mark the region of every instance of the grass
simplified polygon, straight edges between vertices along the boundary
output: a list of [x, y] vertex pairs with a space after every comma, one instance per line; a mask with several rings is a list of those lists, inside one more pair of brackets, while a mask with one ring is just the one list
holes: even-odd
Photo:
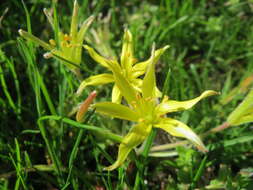
[[[206, 89], [212, 89], [220, 92], [219, 96], [210, 98], [201, 102], [191, 110], [173, 114], [173, 117], [191, 126], [197, 134], [201, 135], [210, 152], [204, 154], [183, 145], [187, 143], [178, 138], [173, 138], [158, 130], [150, 137], [143, 153], [132, 152], [124, 166], [109, 173], [102, 169], [115, 161], [120, 137], [111, 133], [123, 135], [128, 131], [129, 123], [90, 112], [88, 120], [83, 124], [76, 122], [72, 113], [78, 104], [83, 101], [92, 90], [96, 89], [98, 93], [97, 101], [110, 100], [111, 86], [87, 87], [81, 97], [73, 96], [80, 82], [59, 60], [43, 58], [44, 50], [19, 37], [18, 29], [28, 30], [42, 39], [50, 39], [55, 35], [42, 11], [44, 7], [53, 8], [54, 14], [58, 19], [53, 25], [59, 25], [67, 32], [71, 17], [72, 1], [60, 2], [53, 4], [49, 1], [18, 1], [12, 0], [1, 3], [0, 10], [0, 93], [0, 189], [127, 189], [235, 189], [253, 190], [252, 168], [253, 142], [252, 124], [243, 124], [203, 136], [207, 132], [224, 123], [230, 114], [244, 98], [252, 87], [253, 65], [253, 21], [252, 17], [253, 5], [250, 1], [210, 1], [206, 0], [196, 1], [187, 0], [183, 1], [115, 1], [80, 1], [80, 21], [91, 15], [97, 16], [84, 42], [94, 47], [104, 56], [114, 57], [120, 54], [124, 28], [128, 27], [133, 34], [135, 45], [135, 55], [138, 60], [145, 60], [149, 56], [153, 42], [158, 48], [169, 44], [170, 48], [161, 58], [156, 67], [156, 75], [159, 89], [165, 89], [163, 92], [173, 99], [184, 100], [194, 97]], [[102, 73], [103, 69], [91, 59], [84, 50], [81, 74], [84, 79], [92, 74]], [[156, 148], [163, 151], [154, 151]]]

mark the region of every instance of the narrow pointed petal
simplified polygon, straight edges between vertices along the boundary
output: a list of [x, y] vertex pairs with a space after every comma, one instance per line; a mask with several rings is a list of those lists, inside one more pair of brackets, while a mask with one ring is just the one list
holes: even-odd
[[122, 68], [126, 69], [127, 72], [131, 72], [131, 67], [133, 63], [133, 41], [131, 32], [129, 30], [125, 30], [124, 36], [123, 39], [123, 43], [121, 55], [121, 64]]
[[112, 101], [113, 103], [117, 103], [120, 104], [121, 102], [122, 96], [118, 87], [116, 87], [118, 86], [114, 84], [112, 92]]
[[131, 81], [131, 83], [134, 89], [140, 93], [142, 92], [142, 88], [143, 80], [138, 78], [134, 79]]
[[79, 45], [82, 45], [84, 38], [84, 36], [87, 30], [92, 23], [95, 17], [93, 16], [91, 16], [85, 20], [81, 26], [79, 31], [77, 35], [77, 42], [82, 44]]
[[18, 31], [21, 36], [27, 40], [30, 40], [36, 44], [46, 49], [46, 50], [50, 50], [54, 49], [54, 47], [47, 43], [41, 40], [35, 36], [21, 29]]
[[92, 48], [87, 45], [82, 46], [87, 50], [89, 54], [96, 62], [101, 64], [103, 66], [109, 69], [110, 69], [110, 67], [108, 63], [112, 61], [110, 60], [105, 58], [100, 55]]
[[50, 10], [49, 12], [45, 7], [43, 10], [43, 11], [47, 18], [53, 30], [54, 28], [54, 24], [52, 14], [50, 14]]
[[252, 89], [240, 104], [234, 109], [232, 113], [231, 112], [227, 119], [227, 122], [231, 124], [231, 125], [235, 125], [237, 123], [242, 123], [238, 121], [244, 116], [250, 114], [252, 114], [253, 110], [253, 89]]
[[180, 111], [192, 108], [195, 104], [199, 102], [200, 100], [209, 96], [215, 95], [219, 94], [217, 92], [210, 90], [208, 90], [204, 92], [199, 96], [193, 99], [185, 101], [166, 100], [165, 100], [160, 104], [158, 105], [156, 109], [159, 114], [162, 115], [166, 114], [167, 113], [173, 112]]
[[82, 92], [87, 86], [92, 86], [101, 85], [113, 82], [114, 80], [113, 76], [111, 75], [113, 74], [100, 74], [98, 75], [92, 76], [88, 78], [83, 81], [82, 82], [79, 87], [76, 93], [79, 96]]
[[75, 41], [76, 36], [78, 28], [78, 7], [79, 9], [78, 5], [77, 0], [75, 0], [74, 3], [73, 11], [72, 16], [71, 22], [70, 35], [72, 39], [73, 40]]
[[128, 104], [132, 105], [133, 102], [137, 100], [136, 99], [138, 91], [136, 91], [128, 81], [125, 76], [123, 76], [120, 66], [117, 64], [109, 63], [111, 70], [112, 70], [116, 85], [117, 85], [122, 95], [127, 100]]
[[104, 114], [113, 117], [126, 120], [133, 121], [137, 122], [139, 118], [138, 114], [126, 106], [120, 104], [108, 102], [100, 102], [102, 103], [97, 103], [93, 105], [93, 108], [96, 108], [96, 111], [102, 114]]
[[[133, 66], [133, 72], [135, 77], [138, 77], [144, 74], [146, 70], [148, 65], [150, 64], [152, 56], [146, 61], [138, 63]], [[165, 51], [165, 50], [169, 48], [169, 46], [165, 46], [165, 47], [159, 49], [155, 51], [154, 60], [155, 63], [157, 63], [160, 57]]]
[[170, 134], [177, 137], [181, 137], [185, 138], [189, 140], [198, 147], [201, 151], [206, 152], [207, 150], [199, 137], [185, 124], [177, 120], [176, 120], [169, 118], [163, 118], [160, 123], [155, 125], [154, 127], [163, 129], [164, 130]]
[[161, 97], [162, 95], [162, 93], [156, 86], [155, 91], [155, 97]]
[[243, 116], [237, 120], [235, 121], [237, 122], [232, 123], [233, 126], [238, 125], [244, 124], [247, 123], [253, 122], [253, 113]]
[[228, 117], [227, 122], [233, 126], [239, 125], [247, 123], [253, 122], [253, 105], [251, 102], [251, 105], [247, 105], [247, 104], [244, 106], [250, 106], [246, 109], [242, 111], [244, 112], [239, 113], [241, 114], [236, 118], [236, 121], [233, 117], [234, 120], [232, 120], [230, 116]]
[[79, 67], [79, 62], [76, 61], [78, 60], [71, 59], [71, 58], [68, 53], [65, 53], [65, 50], [60, 50], [54, 49], [49, 52], [43, 55], [46, 58], [50, 58], [52, 56], [58, 59], [68, 67], [69, 67], [69, 69], [73, 70]]
[[133, 149], [144, 141], [147, 137], [150, 132], [152, 127], [150, 126], [144, 126], [141, 124], [133, 127], [128, 134], [124, 137], [122, 142], [119, 147], [118, 156], [116, 161], [115, 162], [115, 163], [108, 167], [107, 167], [103, 169], [108, 170], [110, 171], [115, 169], [123, 164], [123, 163], [126, 159], [128, 155], [131, 151]]
[[151, 62], [150, 63], [148, 66], [146, 73], [143, 80], [142, 89], [142, 94], [144, 98], [155, 97], [156, 80], [155, 73], [155, 69], [154, 54], [154, 50], [152, 50]]

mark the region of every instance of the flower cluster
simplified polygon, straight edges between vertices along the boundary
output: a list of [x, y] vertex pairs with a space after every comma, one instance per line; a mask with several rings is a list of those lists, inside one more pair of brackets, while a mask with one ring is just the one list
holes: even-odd
[[42, 47], [49, 52], [45, 53], [44, 56], [46, 58], [54, 57], [60, 59], [68, 68], [74, 72], [76, 72], [76, 70], [81, 63], [82, 47], [84, 41], [84, 37], [86, 32], [88, 28], [94, 20], [94, 16], [91, 16], [83, 22], [78, 32], [78, 4], [75, 0], [74, 5], [73, 12], [71, 21], [70, 32], [69, 34], [65, 33], [65, 34], [58, 28], [56, 29], [52, 15], [45, 9], [44, 11], [47, 17], [50, 24], [57, 34], [57, 39], [50, 39], [48, 43], [41, 40], [35, 36], [21, 29], [19, 30], [19, 34], [26, 39], [29, 40]]
[[174, 136], [186, 138], [198, 147], [201, 151], [206, 151], [206, 148], [198, 136], [185, 124], [177, 120], [167, 117], [166, 114], [169, 113], [188, 109], [194, 106], [197, 102], [206, 97], [217, 94], [217, 92], [210, 90], [203, 92], [199, 97], [186, 101], [179, 101], [171, 100], [166, 96], [159, 104], [159, 97], [156, 92], [157, 90], [155, 72], [155, 65], [156, 61], [155, 57], [155, 53], [153, 50], [151, 57], [151, 59], [148, 65], [139, 90], [134, 87], [124, 75], [120, 67], [114, 62], [109, 63], [113, 73], [115, 83], [124, 98], [126, 99], [128, 106], [111, 102], [102, 102], [94, 104], [93, 107], [96, 108], [96, 111], [113, 117], [130, 121], [135, 123], [127, 135], [124, 137], [122, 142], [119, 147], [118, 157], [115, 163], [104, 169], [112, 170], [120, 166], [125, 160], [130, 151], [144, 141], [150, 133], [153, 127], [162, 129]]
[[[112, 100], [107, 102], [99, 102], [90, 106], [96, 109], [96, 112], [132, 122], [133, 126], [123, 139], [119, 147], [117, 160], [110, 166], [105, 168], [107, 170], [112, 170], [122, 165], [131, 151], [148, 137], [153, 128], [160, 128], [173, 136], [185, 138], [192, 142], [198, 149], [205, 152], [206, 148], [200, 138], [194, 133], [192, 129], [185, 124], [168, 116], [169, 113], [190, 109], [203, 98], [217, 94], [217, 92], [210, 90], [205, 91], [199, 96], [193, 99], [185, 101], [176, 101], [165, 96], [161, 99], [161, 93], [158, 89], [156, 83], [155, 66], [161, 56], [169, 46], [156, 50], [152, 49], [150, 58], [146, 61], [138, 62], [134, 56], [134, 47], [132, 35], [130, 31], [126, 29], [123, 38], [123, 42], [120, 60], [110, 59], [105, 58], [100, 55], [91, 47], [83, 44], [85, 32], [93, 20], [93, 17], [88, 18], [81, 26], [78, 32], [77, 19], [78, 4], [75, 0], [73, 14], [71, 24], [70, 34], [64, 34], [60, 31], [58, 37], [58, 46], [55, 40], [49, 40], [49, 43], [44, 42], [31, 34], [22, 30], [19, 31], [20, 35], [29, 40], [31, 40], [49, 51], [45, 57], [51, 56], [62, 59], [67, 67], [71, 70], [75, 70], [75, 64], [79, 65], [81, 61], [81, 56], [82, 48], [86, 49], [91, 57], [98, 63], [110, 71], [110, 73], [105, 73], [92, 76], [82, 81], [76, 94], [80, 94], [88, 86], [92, 86], [101, 85], [109, 83], [114, 83], [112, 91]], [[97, 93], [93, 92], [89, 97], [81, 106], [76, 118], [78, 122], [83, 122], [83, 117], [92, 101], [95, 97]], [[50, 22], [53, 23], [52, 18], [47, 14]], [[122, 98], [126, 100], [126, 104], [122, 104]]]

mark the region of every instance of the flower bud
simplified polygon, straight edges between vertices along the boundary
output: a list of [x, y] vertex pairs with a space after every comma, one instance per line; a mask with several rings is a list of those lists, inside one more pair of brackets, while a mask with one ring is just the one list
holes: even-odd
[[92, 92], [91, 92], [87, 99], [82, 103], [76, 115], [76, 120], [81, 123], [82, 122], [83, 122], [84, 117], [86, 113], [87, 112], [90, 105], [95, 97], [96, 97], [97, 93], [98, 92], [94, 91]]

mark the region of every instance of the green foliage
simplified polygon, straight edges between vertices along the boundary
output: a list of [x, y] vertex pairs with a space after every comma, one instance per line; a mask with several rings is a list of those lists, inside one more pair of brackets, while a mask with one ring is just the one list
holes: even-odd
[[[18, 1], [12, 0], [1, 3], [0, 8], [0, 161], [0, 189], [109, 189], [191, 189], [253, 189], [252, 176], [253, 135], [250, 123], [231, 127], [222, 124], [228, 120], [229, 114], [238, 112], [242, 115], [252, 113], [251, 89], [253, 85], [253, 34], [252, 1], [231, 0], [227, 1], [194, 1], [190, 0], [180, 1], [163, 0], [159, 1], [125, 1], [121, 0], [99, 1], [79, 1], [80, 9], [79, 20], [83, 21], [93, 14], [96, 18], [85, 36], [85, 42], [105, 57], [111, 58], [121, 53], [123, 31], [127, 26], [133, 36], [135, 57], [143, 59], [137, 61], [148, 60], [153, 42], [158, 49], [168, 44], [171, 46], [161, 58], [156, 67], [157, 86], [172, 99], [183, 100], [195, 97], [204, 90], [211, 89], [221, 92], [220, 96], [210, 100], [202, 102], [190, 111], [185, 111], [180, 115], [175, 112], [174, 117], [192, 127], [196, 133], [203, 134], [203, 140], [210, 152], [204, 154], [189, 148], [187, 142], [176, 139], [161, 132], [156, 132], [156, 138], [150, 137], [144, 147], [138, 147], [136, 153], [132, 152], [126, 164], [117, 170], [110, 172], [104, 171], [103, 168], [114, 162], [117, 154], [118, 144], [123, 138], [113, 133], [125, 135], [131, 125], [129, 122], [109, 119], [92, 112], [88, 123], [83, 124], [76, 122], [73, 114], [78, 109], [77, 105], [84, 100], [95, 87], [87, 87], [79, 98], [75, 96], [80, 80], [57, 60], [43, 58], [43, 50], [32, 43], [18, 37], [18, 29], [22, 28], [44, 40], [56, 35], [56, 31], [52, 31], [43, 10], [44, 6], [54, 13], [55, 20], [54, 25], [65, 33], [69, 31], [73, 2], [69, 1], [54, 3], [48, 0]], [[80, 65], [82, 78], [104, 73], [104, 69], [90, 58], [84, 49]], [[110, 100], [112, 85], [97, 87], [98, 101]], [[161, 144], [168, 144], [162, 148]]]

